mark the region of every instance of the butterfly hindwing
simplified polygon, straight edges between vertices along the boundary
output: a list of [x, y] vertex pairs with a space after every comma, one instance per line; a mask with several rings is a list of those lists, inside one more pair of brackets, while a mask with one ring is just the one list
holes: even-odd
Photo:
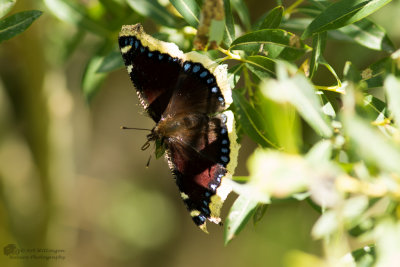
[[230, 144], [226, 125], [227, 121], [227, 116], [222, 114], [212, 117], [190, 114], [182, 120], [193, 121], [187, 123], [193, 126], [186, 127], [188, 132], [184, 133], [178, 132], [174, 135], [170, 136], [166, 141], [169, 153], [169, 161], [182, 197], [191, 215], [194, 222], [201, 228], [205, 227], [205, 220], [208, 219], [216, 223], [220, 222], [219, 214], [222, 203], [225, 197], [217, 195], [217, 190], [220, 186], [223, 178], [227, 172], [227, 165], [229, 161]]

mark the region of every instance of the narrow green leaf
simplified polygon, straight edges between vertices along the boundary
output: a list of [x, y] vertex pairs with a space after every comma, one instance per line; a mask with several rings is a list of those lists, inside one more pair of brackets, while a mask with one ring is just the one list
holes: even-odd
[[274, 77], [275, 75], [275, 61], [266, 57], [262, 56], [249, 56], [246, 60], [246, 66], [256, 75], [261, 79], [268, 77]]
[[195, 0], [170, 0], [170, 2], [177, 10], [182, 16], [187, 23], [191, 26], [195, 28], [197, 28], [197, 27], [199, 23], [200, 12], [200, 8]]
[[161, 139], [160, 141], [159, 139], [155, 141], [156, 147], [155, 151], [156, 159], [158, 159], [164, 155], [165, 151], [165, 146], [161, 143]]
[[264, 216], [270, 205], [268, 204], [262, 203], [258, 203], [255, 211], [253, 217], [253, 224], [256, 225]]
[[159, 4], [158, 0], [127, 0], [128, 5], [134, 10], [142, 16], [150, 18], [156, 22], [162, 25], [174, 28], [178, 27], [177, 26], [177, 22], [175, 18], [168, 12], [166, 8]]
[[392, 42], [389, 38], [386, 32], [383, 28], [371, 21], [367, 19], [363, 19], [339, 29], [337, 30], [344, 34], [357, 43], [364, 46], [374, 50], [383, 51], [390, 52], [388, 53], [394, 52], [395, 48]]
[[25, 11], [14, 14], [2, 20], [0, 20], [0, 43], [13, 37], [21, 33], [27, 29], [33, 22], [35, 20], [39, 17], [41, 16], [42, 12], [40, 11], [35, 10], [31, 10], [29, 11]]
[[268, 135], [272, 142], [278, 145], [284, 151], [290, 153], [298, 153], [301, 142], [301, 131], [300, 120], [293, 105], [279, 103], [265, 97], [263, 93], [257, 88], [254, 93], [253, 100], [255, 109], [260, 113], [261, 117], [265, 118], [265, 129], [268, 130]]
[[280, 27], [286, 30], [293, 31], [304, 31], [311, 22], [313, 20], [309, 18], [291, 18], [290, 20], [282, 21]]
[[116, 50], [112, 50], [109, 54], [104, 57], [97, 71], [98, 72], [109, 72], [120, 68], [124, 66], [124, 63], [122, 59], [121, 54], [119, 50], [115, 49]]
[[230, 0], [224, 0], [225, 21], [225, 25], [224, 44], [228, 47], [229, 47], [235, 38], [235, 31], [234, 22], [232, 14], [232, 12], [230, 4]]
[[262, 29], [274, 29], [278, 28], [281, 22], [283, 14], [283, 10], [284, 10], [283, 6], [278, 6], [273, 9], [269, 11], [265, 17], [257, 28], [257, 29], [261, 30]]
[[[359, 44], [363, 46], [371, 49], [380, 51], [393, 52], [395, 48], [392, 42], [384, 29], [370, 20], [365, 18], [351, 24], [335, 30], [328, 32], [330, 38], [337, 40], [345, 41]], [[300, 30], [304, 31], [309, 24], [311, 23], [311, 19], [305, 18], [299, 19], [292, 19], [285, 22], [284, 26], [291, 30]], [[320, 14], [320, 10], [323, 10], [323, 8], [310, 8], [303, 11], [308, 15], [314, 18]], [[330, 2], [324, 1], [325, 6], [329, 5]]]
[[358, 262], [363, 262], [364, 264], [360, 266], [370, 267], [368, 266], [373, 266], [374, 261], [375, 263], [376, 254], [375, 249], [375, 245], [368, 245], [353, 251], [352, 250], [351, 254], [355, 261]]
[[[312, 165], [299, 155], [289, 154], [269, 149], [261, 149], [259, 148], [252, 154], [247, 163], [250, 175], [250, 181], [243, 186], [245, 187], [241, 195], [246, 195], [263, 203], [269, 203], [270, 198], [278, 198], [282, 199], [291, 197], [293, 194], [303, 192], [307, 190], [308, 186], [314, 179], [318, 179], [318, 175], [322, 172], [317, 168], [311, 168]], [[263, 197], [267, 202], [263, 201]]]
[[332, 129], [329, 123], [329, 120], [326, 115], [322, 112], [322, 108], [315, 91], [312, 85], [309, 80], [302, 75], [296, 75], [291, 78], [292, 89], [293, 96], [292, 94], [291, 102], [296, 108], [300, 114], [310, 125], [316, 132], [322, 136], [327, 137], [331, 137], [333, 133]]
[[313, 47], [312, 53], [310, 61], [310, 72], [309, 76], [311, 80], [312, 79], [318, 67], [318, 64], [321, 60], [322, 55], [324, 51], [326, 43], [326, 33], [320, 33], [313, 36], [313, 43], [312, 47]]
[[344, 70], [343, 73], [344, 78], [343, 79], [349, 82], [354, 82], [352, 83], [357, 84], [361, 79], [361, 75], [358, 69], [349, 61], [348, 60], [345, 64]]
[[108, 36], [112, 33], [106, 27], [105, 25], [101, 25], [100, 23], [95, 21], [89, 17], [86, 10], [84, 6], [78, 4], [70, 0], [43, 0], [49, 10], [58, 18], [63, 21], [70, 23], [80, 28], [83, 28], [91, 32], [101, 36]]
[[83, 76], [82, 83], [82, 87], [83, 93], [87, 101], [90, 102], [102, 84], [106, 77], [106, 73], [98, 73], [98, 70], [103, 60], [103, 57], [99, 56], [93, 56], [89, 61], [87, 65]]
[[385, 83], [384, 83], [387, 96], [388, 105], [391, 112], [393, 116], [398, 129], [400, 129], [400, 79], [395, 77], [395, 76], [391, 74], [385, 79]]
[[284, 30], [278, 29], [265, 29], [249, 33], [237, 38], [231, 45], [230, 50], [243, 50], [249, 52], [258, 52], [261, 47], [270, 58], [280, 58], [291, 61], [297, 59], [312, 49], [303, 43], [297, 36]]
[[371, 95], [366, 95], [364, 98], [364, 107], [367, 112], [371, 114], [374, 114], [374, 116], [373, 120], [378, 120], [378, 118], [387, 118], [388, 116], [388, 112], [386, 103], [383, 102], [377, 98]]
[[322, 108], [318, 98], [312, 85], [309, 80], [302, 75], [296, 73], [293, 77], [279, 80], [267, 80], [261, 85], [261, 89], [265, 96], [278, 102], [288, 102], [295, 106], [299, 113], [318, 134], [324, 137], [332, 137], [333, 131], [328, 121], [329, 121], [326, 115], [322, 112]]
[[308, 0], [308, 2], [309, 2], [315, 7], [321, 10], [322, 10], [331, 4], [332, 3], [328, 0]]
[[391, 1], [392, 0], [341, 0], [336, 2], [329, 6], [320, 13], [311, 23], [306, 29], [303, 33], [302, 38], [303, 39], [307, 38], [316, 33], [340, 28], [358, 21], [374, 12]]
[[229, 214], [225, 222], [224, 241], [226, 245], [242, 230], [249, 220], [254, 213], [257, 206], [258, 202], [247, 197], [240, 195], [236, 200], [232, 206], [230, 210]]
[[234, 9], [237, 13], [239, 17], [246, 29], [250, 29], [251, 28], [250, 15], [247, 6], [243, 0], [231, 0], [231, 3]]
[[309, 162], [313, 164], [317, 164], [326, 161], [324, 162], [329, 161], [332, 155], [333, 145], [331, 141], [329, 140], [321, 140], [312, 147], [308, 152], [306, 156], [306, 158]]
[[232, 95], [236, 111], [237, 118], [246, 134], [251, 138], [257, 143], [263, 147], [271, 146], [276, 147], [272, 142], [268, 139], [267, 134], [264, 130], [264, 119], [260, 115], [248, 102], [241, 94], [234, 90], [233, 89]]
[[0, 3], [0, 18], [9, 13], [15, 4], [16, 2], [16, 0], [2, 0]]
[[333, 76], [336, 79], [337, 83], [337, 87], [338, 87], [337, 91], [344, 90], [341, 87], [341, 81], [340, 79], [331, 65], [326, 61], [322, 55], [318, 58], [318, 64], [321, 65], [322, 65], [327, 68], [327, 69]]
[[392, 142], [375, 129], [372, 128], [368, 122], [353, 114], [345, 114], [343, 117], [343, 125], [345, 130], [356, 150], [359, 156], [367, 161], [375, 164], [382, 169], [391, 172], [395, 172], [400, 175], [400, 149]]
[[234, 66], [228, 70], [228, 80], [231, 88], [235, 88], [240, 79], [242, 70], [243, 68], [243, 64], [239, 64]]

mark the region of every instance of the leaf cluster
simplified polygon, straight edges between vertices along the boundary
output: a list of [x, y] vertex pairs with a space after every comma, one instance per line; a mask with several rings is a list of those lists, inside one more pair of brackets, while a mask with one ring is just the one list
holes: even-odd
[[[268, 214], [268, 206], [280, 201], [306, 201], [321, 214], [312, 231], [312, 238], [324, 240], [324, 258], [297, 252], [288, 258], [288, 266], [387, 266], [400, 248], [400, 231], [400, 50], [395, 47], [384, 29], [367, 17], [392, 1], [388, 0], [298, 0], [288, 7], [279, 2], [253, 23], [245, 2], [241, 0], [224, 0], [225, 22], [211, 24], [212, 40], [220, 40], [218, 51], [203, 52], [218, 61], [229, 63], [229, 81], [234, 89], [232, 110], [235, 114], [239, 136], [248, 135], [259, 147], [248, 159], [249, 176], [233, 178], [232, 187], [239, 196], [233, 205], [225, 223], [225, 243], [238, 235], [252, 217], [255, 223]], [[122, 25], [143, 22], [153, 29], [157, 38], [175, 42], [185, 51], [191, 50], [196, 30], [200, 22], [201, 2], [193, 0], [171, 0], [162, 4], [155, 0], [102, 0], [91, 6], [68, 0], [43, 0], [49, 11], [64, 22], [74, 25], [77, 29], [70, 45], [72, 51], [83, 35], [89, 33], [97, 37], [95, 52], [88, 62], [82, 81], [83, 93], [89, 101], [95, 95], [108, 73], [123, 66], [117, 47], [116, 37]], [[343, 70], [335, 70], [324, 56], [326, 45], [332, 40], [350, 42], [375, 52], [381, 52], [382, 58], [361, 71], [349, 61]], [[10, 38], [13, 25], [29, 25], [39, 13], [9, 17], [0, 23], [9, 29], [7, 37], [0, 38]], [[327, 70], [336, 82], [328, 85], [316, 84], [320, 68]]]

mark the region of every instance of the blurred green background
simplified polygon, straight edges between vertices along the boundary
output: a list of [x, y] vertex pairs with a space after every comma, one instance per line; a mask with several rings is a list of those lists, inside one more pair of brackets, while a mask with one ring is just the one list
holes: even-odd
[[[249, 224], [237, 239], [224, 248], [222, 227], [209, 224], [210, 235], [205, 234], [194, 225], [179, 196], [178, 191], [165, 160], [152, 160], [149, 168], [144, 167], [151, 152], [139, 150], [146, 140], [144, 132], [119, 130], [121, 125], [136, 127], [153, 128], [153, 123], [138, 105], [137, 97], [124, 68], [109, 74], [98, 93], [88, 105], [80, 86], [87, 61], [97, 53], [98, 36], [87, 34], [77, 40], [71, 53], [71, 45], [77, 36], [75, 27], [59, 20], [52, 15], [42, 1], [20, 0], [11, 13], [35, 8], [45, 12], [26, 32], [0, 44], [0, 248], [15, 243], [19, 249], [35, 249], [34, 255], [62, 255], [60, 259], [12, 259], [0, 252], [0, 266], [235, 266], [284, 266], [286, 257], [295, 251], [300, 251], [321, 254], [319, 242], [310, 239], [310, 231], [318, 215], [307, 203], [285, 202], [272, 205], [261, 222], [255, 225]], [[340, 74], [346, 60], [350, 60], [361, 70], [380, 57], [379, 53], [343, 42], [329, 42], [325, 57]], [[400, 43], [400, 1], [393, 1], [373, 16], [373, 20], [385, 28], [397, 48]], [[237, 175], [247, 175], [246, 160], [256, 146], [246, 136], [242, 141]], [[248, 0], [247, 4], [253, 21], [275, 5], [275, 1]], [[231, 193], [223, 209], [223, 214], [227, 213], [236, 196]], [[83, 5], [96, 6], [96, 0], [82, 1]], [[145, 17], [131, 20], [131, 24], [147, 21]], [[37, 249], [62, 250], [42, 252]], [[321, 83], [328, 83], [320, 74]], [[294, 1], [282, 1], [285, 6]], [[21, 250], [20, 256], [30, 254]]]

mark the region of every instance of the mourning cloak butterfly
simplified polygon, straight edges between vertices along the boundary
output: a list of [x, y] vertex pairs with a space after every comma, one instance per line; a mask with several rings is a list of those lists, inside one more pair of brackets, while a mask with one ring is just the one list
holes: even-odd
[[131, 79], [136, 89], [141, 104], [156, 123], [156, 125], [147, 137], [148, 141], [157, 141], [165, 148], [167, 161], [172, 172], [175, 177], [183, 200], [186, 205], [195, 224], [206, 232], [206, 219], [218, 224], [221, 222], [220, 211], [224, 200], [231, 190], [225, 179], [231, 178], [237, 163], [238, 146], [232, 111], [226, 110], [232, 102], [231, 91], [227, 79], [226, 65], [219, 65], [203, 55], [193, 52], [185, 54], [174, 44], [161, 41], [154, 38], [144, 32], [140, 24], [123, 26], [119, 36], [119, 44], [122, 56]]

